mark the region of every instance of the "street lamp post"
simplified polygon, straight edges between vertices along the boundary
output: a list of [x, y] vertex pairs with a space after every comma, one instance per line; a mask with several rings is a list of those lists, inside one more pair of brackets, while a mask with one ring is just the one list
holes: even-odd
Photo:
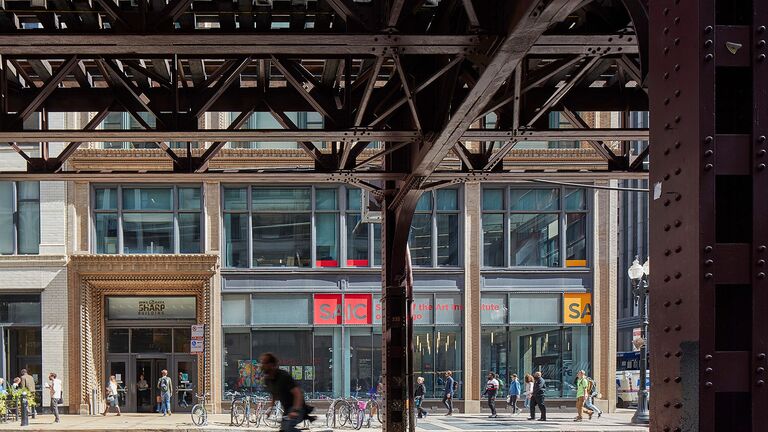
[[646, 385], [647, 355], [647, 346], [648, 314], [647, 310], [648, 290], [649, 262], [648, 259], [642, 266], [636, 257], [632, 264], [628, 270], [628, 275], [632, 282], [634, 299], [639, 311], [642, 322], [641, 327], [641, 334], [642, 344], [640, 348], [640, 361], [639, 370], [640, 380], [638, 394], [638, 401], [636, 411], [632, 418], [632, 423], [639, 424], [648, 424], [650, 420], [648, 405], [648, 393]]

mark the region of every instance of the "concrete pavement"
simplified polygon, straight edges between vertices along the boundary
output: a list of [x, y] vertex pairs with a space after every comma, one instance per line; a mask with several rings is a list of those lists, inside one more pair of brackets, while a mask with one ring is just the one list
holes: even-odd
[[[561, 411], [553, 410], [548, 415], [549, 422], [527, 421], [527, 414], [512, 415], [502, 411], [497, 419], [489, 419], [486, 414], [459, 414], [449, 417], [443, 416], [440, 411], [417, 422], [417, 431], [422, 432], [457, 431], [466, 432], [517, 431], [540, 432], [556, 432], [560, 431], [577, 432], [648, 432], [648, 427], [633, 425], [629, 422], [634, 411], [630, 410], [621, 410], [617, 413], [604, 415], [599, 419], [595, 416], [593, 420], [576, 423], [572, 421], [574, 415], [572, 411]], [[91, 432], [102, 431], [108, 432], [125, 431], [158, 432], [244, 431], [242, 430], [273, 432], [278, 430], [264, 427], [255, 428], [233, 427], [229, 426], [229, 415], [220, 414], [210, 416], [208, 427], [197, 427], [191, 424], [190, 414], [178, 413], [166, 418], [156, 414], [124, 414], [120, 416], [110, 415], [106, 417], [96, 416], [62, 415], [62, 422], [58, 424], [53, 423], [53, 415], [38, 415], [36, 419], [30, 419], [30, 425], [22, 428], [18, 422], [0, 424], [0, 430]], [[314, 432], [353, 431], [351, 428], [332, 429], [325, 427], [323, 414], [319, 414], [317, 421], [309, 429]], [[373, 432], [382, 430], [374, 420], [374, 427], [361, 429]]]

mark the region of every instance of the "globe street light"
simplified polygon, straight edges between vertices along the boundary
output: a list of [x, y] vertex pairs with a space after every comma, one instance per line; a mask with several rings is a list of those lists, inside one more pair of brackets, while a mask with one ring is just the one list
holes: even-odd
[[650, 420], [648, 406], [648, 393], [646, 385], [647, 355], [647, 340], [648, 320], [647, 305], [649, 266], [649, 259], [641, 266], [636, 256], [628, 271], [628, 275], [632, 282], [634, 299], [639, 311], [642, 322], [641, 329], [641, 339], [639, 372], [640, 378], [638, 394], [638, 402], [636, 411], [632, 418], [632, 423], [639, 424], [648, 424]]

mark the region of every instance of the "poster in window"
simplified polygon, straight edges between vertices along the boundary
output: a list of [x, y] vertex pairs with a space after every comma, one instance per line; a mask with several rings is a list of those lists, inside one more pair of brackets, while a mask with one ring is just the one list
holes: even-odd
[[238, 360], [238, 377], [237, 388], [252, 387], [258, 385], [261, 378], [259, 363], [257, 360]]
[[304, 379], [307, 380], [314, 380], [314, 366], [304, 366]]
[[303, 378], [303, 367], [301, 366], [292, 366], [291, 369], [291, 374], [294, 380], [302, 380]]

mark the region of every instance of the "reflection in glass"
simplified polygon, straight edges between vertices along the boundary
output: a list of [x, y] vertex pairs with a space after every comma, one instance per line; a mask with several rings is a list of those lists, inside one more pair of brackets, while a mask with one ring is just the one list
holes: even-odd
[[514, 188], [510, 190], [510, 209], [514, 211], [550, 211], [559, 209], [559, 189], [516, 189]]
[[200, 213], [179, 213], [178, 217], [179, 229], [179, 241], [180, 253], [201, 253], [201, 217]]
[[13, 182], [3, 180], [0, 184], [0, 254], [13, 254], [15, 251], [15, 247], [14, 213], [14, 202], [15, 202]]
[[361, 216], [358, 214], [348, 214], [346, 219], [347, 237], [347, 266], [359, 266], [366, 267], [369, 265], [368, 258], [368, 241], [369, 225], [361, 223]]
[[134, 353], [166, 353], [171, 352], [172, 347], [171, 334], [171, 329], [165, 328], [135, 328], [131, 330], [131, 351]]
[[224, 220], [225, 248], [224, 254], [225, 264], [226, 267], [244, 268], [248, 267], [248, 233], [249, 217], [247, 213], [224, 213]]
[[296, 267], [310, 267], [310, 239], [311, 233], [310, 214], [306, 213], [292, 214], [253, 214], [253, 266]]
[[319, 213], [315, 215], [316, 229], [316, 258], [318, 267], [338, 267], [338, 240], [339, 236], [338, 221], [338, 214], [334, 213]]
[[251, 351], [250, 332], [246, 331], [232, 330], [225, 330], [224, 337], [224, 393], [235, 391], [241, 392], [246, 391], [252, 391], [255, 383], [239, 372], [246, 369], [246, 362], [250, 362], [251, 358]]
[[505, 251], [504, 246], [503, 220], [504, 214], [482, 214], [483, 243], [483, 265], [487, 267], [503, 267]]
[[[432, 219], [431, 214], [414, 214], [409, 237], [409, 247], [413, 266], [432, 266]], [[430, 196], [429, 193], [423, 196]]]
[[113, 254], [118, 253], [118, 231], [117, 214], [113, 213], [95, 213], [95, 224], [96, 234], [95, 238], [96, 248], [96, 253], [101, 254]]
[[129, 353], [129, 329], [109, 329], [107, 333], [107, 353]]
[[150, 253], [173, 253], [173, 213], [125, 213], [123, 216], [123, 245], [124, 253], [135, 253], [139, 254]]
[[587, 254], [587, 213], [568, 213], [566, 217], [566, 266], [586, 266]]
[[511, 214], [510, 219], [510, 232], [511, 266], [532, 266], [555, 267], [559, 266], [559, 223], [557, 214]]
[[123, 188], [123, 210], [173, 210], [172, 188]]
[[437, 214], [437, 265], [442, 266], [458, 266], [459, 225], [459, 214]]
[[311, 209], [311, 188], [260, 188], [254, 187], [252, 190], [252, 207], [254, 211], [299, 211]]

